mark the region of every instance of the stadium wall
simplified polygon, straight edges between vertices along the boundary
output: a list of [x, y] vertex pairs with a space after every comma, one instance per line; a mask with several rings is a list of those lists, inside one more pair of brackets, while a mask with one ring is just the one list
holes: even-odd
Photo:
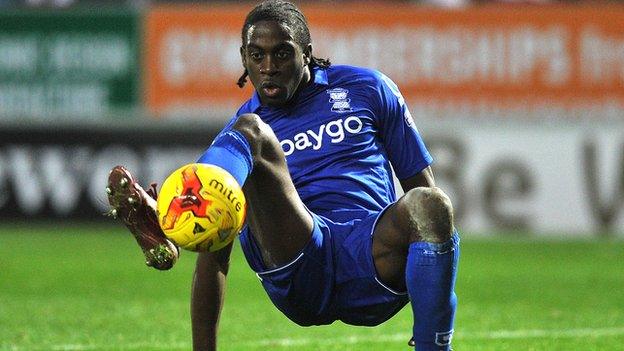
[[[399, 84], [410, 109], [436, 160], [434, 167], [438, 183], [452, 195], [459, 225], [465, 231], [475, 233], [528, 233], [574, 236], [609, 235], [624, 237], [624, 21], [624, 6], [484, 6], [451, 11], [413, 6], [367, 2], [367, 6], [309, 5], [305, 8], [313, 33], [315, 53], [337, 64], [354, 64], [381, 69]], [[239, 104], [252, 92], [249, 85], [242, 91], [233, 84], [242, 72], [238, 55], [241, 23], [249, 8], [225, 4], [210, 6], [154, 6], [138, 12], [125, 10], [7, 11], [0, 13], [0, 205], [1, 220], [42, 218], [103, 220], [101, 214], [107, 210], [103, 191], [108, 170], [116, 164], [126, 164], [143, 182], [160, 181], [177, 166], [195, 159]]]

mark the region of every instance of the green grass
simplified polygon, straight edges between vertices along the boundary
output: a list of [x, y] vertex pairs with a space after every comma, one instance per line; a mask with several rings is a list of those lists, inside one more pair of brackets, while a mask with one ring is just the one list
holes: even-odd
[[[142, 256], [131, 238], [121, 226], [84, 225], [3, 225], [0, 229], [0, 350], [190, 350], [189, 292], [195, 254], [184, 252], [178, 265], [172, 271], [160, 272], [144, 267]], [[624, 243], [609, 241], [580, 241], [476, 240], [464, 239], [457, 290], [459, 298], [454, 345], [456, 351], [503, 350], [624, 350]], [[323, 327], [302, 328], [291, 323], [272, 306], [237, 246], [234, 252], [221, 325], [220, 350], [406, 350], [412, 316], [408, 308], [383, 325], [375, 328], [350, 327], [339, 323]]]

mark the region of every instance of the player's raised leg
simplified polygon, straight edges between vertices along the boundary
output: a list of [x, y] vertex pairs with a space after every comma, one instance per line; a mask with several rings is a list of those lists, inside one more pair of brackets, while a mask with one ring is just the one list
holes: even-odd
[[444, 192], [436, 187], [417, 187], [409, 191], [382, 216], [374, 232], [373, 251], [375, 264], [380, 279], [394, 289], [406, 289], [409, 294], [414, 317], [413, 333], [416, 351], [446, 351], [450, 349], [456, 303], [454, 288], [459, 252], [459, 239], [453, 225], [453, 209], [450, 201]]
[[[223, 168], [232, 174], [243, 187], [247, 203], [247, 223], [261, 252], [262, 260], [267, 269], [275, 268], [292, 261], [310, 240], [313, 226], [312, 218], [301, 201], [290, 178], [282, 149], [273, 131], [255, 114], [242, 114], [236, 121], [231, 129], [219, 135], [212, 144], [200, 158], [198, 162], [214, 164]], [[217, 327], [223, 299], [225, 279], [228, 270], [231, 245], [225, 249], [215, 252], [202, 252], [198, 256], [193, 284], [191, 308], [194, 350], [216, 350]]]
[[270, 127], [254, 114], [243, 114], [237, 119], [231, 130], [221, 134], [200, 158], [198, 162], [214, 164], [226, 169], [242, 184], [247, 202], [247, 222], [262, 252], [263, 260], [267, 268], [276, 267], [289, 262], [296, 256], [310, 239], [313, 226], [312, 218], [299, 197], [290, 177], [281, 145]]

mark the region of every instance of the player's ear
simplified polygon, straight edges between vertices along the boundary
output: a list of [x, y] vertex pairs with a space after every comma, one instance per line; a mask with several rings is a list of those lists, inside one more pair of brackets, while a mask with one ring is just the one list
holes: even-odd
[[239, 51], [240, 53], [242, 64], [245, 69], [246, 67], [245, 59], [246, 53], [246, 51], [244, 46], [241, 46]]
[[306, 65], [306, 66], [310, 64], [312, 55], [312, 45], [311, 43], [304, 47], [303, 50], [304, 65]]

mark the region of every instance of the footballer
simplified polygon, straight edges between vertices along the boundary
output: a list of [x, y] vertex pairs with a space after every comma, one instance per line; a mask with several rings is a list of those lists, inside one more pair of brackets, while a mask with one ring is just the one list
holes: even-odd
[[[419, 351], [450, 351], [457, 299], [454, 290], [459, 253], [459, 236], [454, 226], [451, 200], [435, 184], [431, 168], [432, 158], [428, 152], [397, 86], [382, 73], [372, 69], [332, 64], [314, 56], [307, 22], [301, 11], [291, 3], [279, 0], [267, 0], [249, 11], [242, 28], [242, 44], [240, 51], [244, 73], [237, 83], [242, 87], [248, 78], [256, 89], [197, 162], [219, 166], [230, 173], [242, 187], [247, 203], [246, 223], [238, 238], [250, 268], [256, 272], [270, 300], [287, 318], [302, 326], [330, 324], [338, 320], [351, 325], [375, 326], [389, 319], [409, 303], [414, 315], [410, 345]], [[124, 167], [112, 169], [107, 190], [111, 205], [137, 239], [145, 254], [148, 264], [160, 269], [169, 269], [178, 257], [178, 248], [163, 236], [154, 212], [156, 194], [153, 186], [147, 193]], [[193, 282], [191, 308], [194, 350], [216, 350], [219, 316], [224, 302], [224, 291], [232, 243], [219, 251], [199, 253]], [[394, 171], [405, 194], [397, 200], [393, 181]]]

